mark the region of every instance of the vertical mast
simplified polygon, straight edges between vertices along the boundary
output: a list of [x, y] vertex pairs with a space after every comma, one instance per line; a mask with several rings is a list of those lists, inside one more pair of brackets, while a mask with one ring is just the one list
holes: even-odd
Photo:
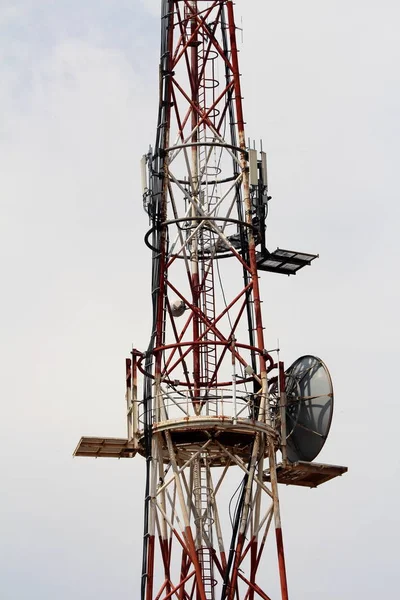
[[[333, 393], [329, 373], [320, 359], [307, 355], [299, 359], [285, 372], [283, 363], [266, 350], [259, 283], [259, 270], [293, 274], [317, 256], [278, 249], [273, 253], [267, 251], [265, 231], [268, 197], [265, 153], [247, 148], [233, 4], [232, 0], [162, 0], [160, 78], [160, 92], [156, 142], [142, 162], [144, 202], [151, 226], [144, 239], [152, 254], [152, 327], [147, 351], [134, 350], [125, 365], [128, 439], [82, 438], [76, 455], [130, 457], [139, 452], [146, 460], [141, 600], [255, 600], [272, 600], [266, 592], [274, 575], [281, 600], [289, 600], [277, 482], [313, 487], [348, 470], [344, 467], [310, 464], [324, 445], [332, 415]], [[264, 550], [273, 522], [275, 526], [276, 568], [263, 569]], [[283, 462], [277, 469], [276, 450], [282, 450]], [[138, 373], [143, 379], [142, 400], [138, 392]]]
[[[275, 453], [275, 435], [268, 406], [267, 361], [270, 368], [274, 361], [265, 351], [256, 258], [256, 243], [263, 237], [257, 229], [256, 210], [250, 193], [249, 156], [246, 146], [233, 6], [232, 1], [164, 0], [163, 22], [161, 103], [157, 142], [153, 155], [148, 156], [150, 189], [147, 207], [153, 226], [146, 238], [153, 251], [153, 269], [157, 292], [157, 313], [155, 342], [154, 403], [151, 434], [157, 440], [158, 458], [152, 457], [153, 469], [169, 463], [175, 475], [175, 500], [171, 507], [172, 515], [184, 523], [183, 536], [187, 550], [182, 556], [180, 597], [184, 598], [190, 562], [194, 568], [196, 596], [202, 600], [215, 600], [219, 584], [223, 597], [232, 600], [238, 592], [241, 566], [249, 527], [255, 540], [259, 534], [262, 505], [261, 483], [264, 458]], [[213, 467], [239, 465], [245, 474], [227, 561], [214, 489]], [[251, 577], [248, 593], [254, 595], [258, 556], [253, 547]], [[146, 567], [154, 565], [154, 547], [145, 541]], [[152, 600], [154, 577], [145, 572], [148, 581], [146, 600]], [[156, 514], [156, 490], [150, 490], [150, 508]], [[161, 180], [161, 210], [157, 211], [157, 190]], [[148, 380], [153, 378], [152, 372], [142, 362], [142, 370]], [[154, 400], [145, 396], [144, 404], [146, 415]], [[174, 417], [172, 430], [169, 424], [174, 413], [183, 417], [182, 425]], [[219, 540], [220, 559], [216, 558], [214, 539]], [[190, 478], [181, 472], [185, 465], [190, 469]], [[248, 425], [245, 433], [240, 426], [244, 417]], [[164, 524], [171, 526], [167, 515], [163, 514]], [[230, 273], [224, 287], [224, 271]], [[221, 287], [216, 289], [215, 271]]]

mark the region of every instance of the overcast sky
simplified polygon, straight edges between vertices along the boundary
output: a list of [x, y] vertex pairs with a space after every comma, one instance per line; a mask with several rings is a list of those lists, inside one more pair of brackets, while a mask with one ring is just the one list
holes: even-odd
[[[124, 436], [124, 360], [132, 346], [146, 348], [150, 331], [150, 253], [142, 242], [148, 223], [142, 208], [138, 160], [155, 138], [159, 39], [159, 0], [0, 0], [0, 19], [1, 325], [1, 427], [0, 595], [2, 600], [139, 598], [144, 459], [129, 461], [71, 459], [74, 448], [81, 435]], [[278, 338], [287, 365], [304, 353], [316, 354], [326, 361], [334, 380], [336, 409], [331, 434], [317, 461], [349, 465], [349, 474], [316, 490], [282, 488], [282, 513], [291, 600], [340, 600], [397, 598], [400, 581], [398, 565], [400, 462], [397, 444], [400, 403], [395, 383], [398, 372], [399, 234], [400, 45], [399, 40], [400, 4], [394, 0], [246, 0], [236, 0], [237, 20], [244, 30], [240, 56], [248, 137], [261, 138], [268, 153], [271, 200], [268, 233], [269, 246], [320, 253], [319, 261], [292, 278], [263, 274], [261, 283], [268, 347], [274, 347]]]

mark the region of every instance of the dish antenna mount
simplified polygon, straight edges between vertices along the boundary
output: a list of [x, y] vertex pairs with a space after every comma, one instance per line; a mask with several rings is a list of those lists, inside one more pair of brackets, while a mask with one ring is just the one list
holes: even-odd
[[323, 361], [315, 356], [306, 355], [297, 359], [285, 372], [285, 383], [286, 405], [285, 415], [286, 421], [286, 447], [287, 459], [291, 462], [306, 461], [311, 462], [317, 457], [325, 443], [330, 429], [333, 411], [333, 387], [329, 372]]

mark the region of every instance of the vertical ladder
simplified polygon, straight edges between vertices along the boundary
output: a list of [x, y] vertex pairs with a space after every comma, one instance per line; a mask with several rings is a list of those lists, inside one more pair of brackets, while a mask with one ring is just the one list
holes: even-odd
[[195, 503], [197, 515], [196, 523], [197, 529], [197, 553], [201, 569], [203, 585], [205, 593], [206, 600], [215, 600], [214, 589], [216, 582], [214, 578], [212, 530], [213, 523], [212, 512], [212, 501], [211, 494], [213, 493], [209, 481], [210, 474], [206, 456], [195, 461], [194, 468], [194, 487]]
[[[205, 124], [199, 128], [199, 142], [203, 143], [199, 150], [199, 169], [200, 189], [204, 190], [201, 196], [203, 210], [208, 213], [214, 208], [219, 199], [216, 185], [208, 185], [210, 181], [215, 181], [220, 172], [213, 149], [205, 144], [216, 142], [215, 138], [210, 135], [210, 130]], [[201, 267], [201, 309], [208, 322], [213, 322], [215, 318], [214, 269], [214, 260], [212, 254], [216, 241], [216, 234], [205, 225], [200, 232], [199, 248], [202, 254]], [[198, 100], [200, 110], [206, 113], [213, 104], [216, 98], [215, 91], [219, 84], [215, 76], [215, 60], [218, 54], [207, 46], [202, 39], [198, 51], [199, 81]], [[216, 383], [215, 371], [217, 364], [217, 348], [215, 343], [201, 345], [202, 375], [202, 384], [204, 395], [205, 414], [216, 414], [216, 402], [211, 402], [208, 396], [211, 380]], [[204, 339], [214, 343], [216, 338], [212, 332], [208, 332]], [[219, 112], [216, 108], [208, 116], [214, 123]], [[203, 331], [208, 327], [203, 323]]]

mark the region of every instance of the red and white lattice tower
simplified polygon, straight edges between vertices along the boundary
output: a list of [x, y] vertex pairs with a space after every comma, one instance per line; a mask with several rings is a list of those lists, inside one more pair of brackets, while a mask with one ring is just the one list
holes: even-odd
[[[296, 467], [288, 463], [286, 452], [285, 374], [277, 356], [266, 350], [259, 284], [259, 270], [292, 274], [316, 256], [279, 250], [269, 254], [265, 244], [265, 223], [268, 201], [266, 156], [246, 144], [233, 2], [229, 0], [162, 0], [161, 25], [160, 99], [155, 147], [142, 160], [144, 203], [151, 224], [144, 240], [152, 253], [152, 329], [147, 351], [134, 350], [126, 362], [128, 439], [82, 438], [75, 455], [131, 457], [138, 454], [146, 458], [145, 521], [141, 599], [252, 600], [257, 597], [269, 600], [267, 578], [259, 579], [267, 537], [271, 534], [276, 546], [281, 598], [287, 600], [288, 595], [278, 493], [278, 479], [293, 484]], [[305, 470], [296, 473], [301, 485], [308, 485]], [[283, 453], [283, 464], [277, 472], [276, 451]]]

